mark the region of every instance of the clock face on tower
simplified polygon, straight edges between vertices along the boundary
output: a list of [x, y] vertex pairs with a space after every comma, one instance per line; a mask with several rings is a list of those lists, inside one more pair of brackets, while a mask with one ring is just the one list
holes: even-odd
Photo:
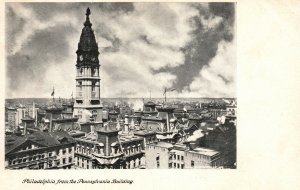
[[91, 59], [93, 61], [97, 60], [96, 59], [94, 55]]
[[83, 56], [81, 54], [79, 57], [80, 62], [81, 61], [83, 60]]

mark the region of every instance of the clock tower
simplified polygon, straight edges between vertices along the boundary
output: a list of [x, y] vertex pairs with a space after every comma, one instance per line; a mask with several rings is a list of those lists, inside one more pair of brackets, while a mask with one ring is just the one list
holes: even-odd
[[99, 70], [100, 66], [98, 57], [99, 55], [98, 47], [89, 17], [91, 13], [89, 8], [87, 8], [86, 15], [86, 20], [84, 24], [78, 45], [78, 48], [76, 52], [77, 56], [76, 73], [76, 96], [74, 106], [74, 111], [73, 115], [79, 118], [79, 122], [85, 123], [88, 122], [93, 121], [98, 123], [102, 123], [102, 106], [100, 100], [100, 79]]

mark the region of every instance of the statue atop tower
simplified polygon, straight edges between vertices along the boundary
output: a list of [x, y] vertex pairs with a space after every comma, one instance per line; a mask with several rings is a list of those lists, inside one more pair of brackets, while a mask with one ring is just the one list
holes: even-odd
[[99, 53], [98, 46], [90, 20], [89, 15], [90, 17], [91, 12], [89, 8], [87, 8], [86, 13], [86, 19], [83, 27], [78, 45], [78, 48], [76, 52], [77, 56], [76, 69], [77, 70], [76, 77], [76, 95], [74, 107], [74, 111], [73, 115], [78, 117], [80, 122], [89, 122], [93, 121], [102, 123], [102, 108], [100, 100], [100, 75], [99, 70], [100, 66], [98, 56], [99, 58]]

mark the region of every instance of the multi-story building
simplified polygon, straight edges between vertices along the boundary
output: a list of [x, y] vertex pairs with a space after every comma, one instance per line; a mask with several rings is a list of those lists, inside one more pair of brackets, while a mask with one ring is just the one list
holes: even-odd
[[127, 134], [123, 135], [118, 134], [121, 131], [116, 128], [116, 124], [112, 122], [109, 122], [102, 127], [93, 131], [85, 136], [76, 139], [75, 162], [76, 168], [81, 169], [126, 169], [143, 168], [145, 165], [144, 146], [143, 142], [143, 138]]
[[210, 149], [199, 147], [194, 147], [184, 144], [176, 144], [174, 145], [170, 143], [164, 142], [156, 142], [158, 143], [147, 144], [145, 153], [146, 157], [146, 168], [149, 169], [191, 169], [196, 168], [194, 169], [209, 168], [219, 168], [223, 166], [223, 159], [218, 151]]
[[74, 152], [75, 140], [66, 132], [61, 131], [59, 132], [36, 132], [28, 135], [22, 136], [16, 136], [14, 135], [6, 136], [5, 141], [5, 168], [8, 169], [70, 169], [73, 167], [74, 157]]
[[100, 100], [100, 77], [99, 70], [100, 66], [98, 57], [99, 55], [98, 47], [89, 17], [90, 13], [89, 7], [86, 12], [86, 20], [84, 23], [84, 27], [81, 34], [79, 43], [78, 44], [78, 48], [76, 52], [77, 56], [77, 61], [76, 68], [77, 72], [76, 77], [76, 94], [74, 107], [74, 111], [73, 115], [79, 118], [79, 122], [89, 122], [92, 117], [95, 122], [102, 122], [102, 106]]
[[19, 122], [17, 116], [17, 109], [13, 107], [8, 107], [7, 109], [6, 107], [7, 115], [7, 119], [9, 128], [12, 130], [16, 129], [17, 125], [18, 127]]
[[223, 167], [223, 160], [220, 153], [218, 151], [210, 149], [199, 147], [197, 147], [193, 149], [188, 149], [183, 145], [174, 145], [174, 149], [170, 152], [171, 156], [170, 157], [169, 168], [186, 169], [195, 169], [214, 168], [218, 168]]
[[121, 118], [124, 118], [126, 114], [127, 115], [132, 115], [134, 111], [133, 109], [128, 106], [121, 106], [119, 110], [120, 110], [120, 113], [119, 114]]
[[149, 169], [167, 169], [169, 168], [170, 158], [170, 151], [172, 150], [173, 146], [171, 143], [163, 142], [155, 142], [157, 143], [148, 144], [146, 147], [145, 153], [146, 161], [146, 168]]
[[232, 100], [234, 101], [231, 101], [230, 103], [226, 105], [226, 109], [227, 113], [233, 116], [236, 116], [237, 114], [237, 105], [236, 101]]
[[236, 129], [235, 124], [226, 120], [224, 124], [217, 126], [213, 130], [209, 131], [205, 138], [204, 144], [207, 148], [219, 151], [221, 153], [224, 160], [224, 167], [233, 167], [236, 163]]
[[156, 104], [154, 102], [150, 101], [149, 101], [145, 103], [144, 104], [143, 111], [143, 115], [145, 115], [156, 116], [158, 112], [157, 112], [156, 108]]

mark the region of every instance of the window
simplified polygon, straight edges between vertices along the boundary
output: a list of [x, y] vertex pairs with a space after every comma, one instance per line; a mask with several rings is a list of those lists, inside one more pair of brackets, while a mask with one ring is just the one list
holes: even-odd
[[52, 167], [53, 164], [52, 161], [49, 161], [49, 165], [48, 163], [49, 167]]
[[92, 82], [92, 90], [94, 93], [95, 89], [95, 82]]
[[67, 163], [66, 162], [66, 158], [63, 158], [62, 161], [63, 164]]
[[184, 169], [184, 164], [181, 164], [181, 169]]
[[194, 167], [194, 161], [192, 159], [191, 163], [191, 167]]
[[157, 168], [161, 167], [160, 166], [160, 157], [158, 152], [156, 159], [157, 163]]
[[93, 110], [92, 112], [92, 116], [95, 120], [97, 117], [97, 110]]
[[68, 151], [70, 154], [72, 152], [72, 148], [69, 148]]
[[60, 164], [60, 160], [57, 160], [57, 166], [61, 165]]
[[62, 155], [66, 154], [66, 149], [63, 149], [62, 153], [64, 154]]
[[92, 70], [92, 76], [95, 76], [96, 70], [94, 67]]
[[169, 168], [172, 168], [172, 163], [169, 163]]
[[44, 163], [39, 163], [39, 169], [44, 169]]
[[183, 157], [183, 156], [181, 156], [181, 160], [185, 159]]
[[72, 163], [72, 157], [69, 157], [69, 163]]
[[80, 91], [82, 90], [82, 82], [81, 81], [79, 82], [78, 83]]
[[52, 156], [52, 152], [50, 152], [49, 155], [50, 158]]

